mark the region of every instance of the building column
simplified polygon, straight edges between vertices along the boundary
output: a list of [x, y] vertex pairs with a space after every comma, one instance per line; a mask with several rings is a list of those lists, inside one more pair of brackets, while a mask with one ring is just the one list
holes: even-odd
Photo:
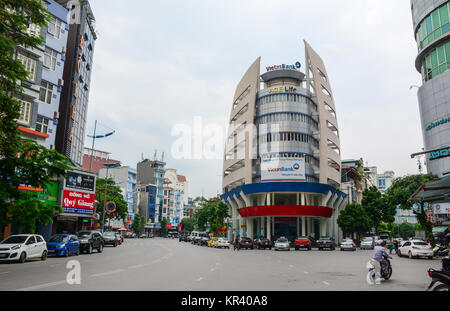
[[271, 237], [271, 229], [270, 216], [267, 216], [267, 237], [270, 241]]
[[307, 220], [307, 226], [308, 232], [308, 236], [311, 236], [312, 234], [311, 225], [312, 221], [311, 217], [308, 217]]
[[300, 218], [301, 217], [297, 216], [296, 225], [297, 223], [297, 238], [300, 234], [300, 228], [298, 227], [300, 227], [299, 223], [300, 225]]
[[302, 236], [306, 236], [305, 220], [305, 216], [303, 216], [301, 217], [302, 221]]

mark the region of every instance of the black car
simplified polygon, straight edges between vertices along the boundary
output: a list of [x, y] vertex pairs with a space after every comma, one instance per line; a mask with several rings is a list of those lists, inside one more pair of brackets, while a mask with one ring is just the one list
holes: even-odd
[[115, 247], [117, 247], [118, 243], [116, 233], [112, 231], [107, 231], [103, 233], [104, 246], [105, 245], [112, 245]]
[[86, 252], [89, 254], [91, 254], [95, 248], [100, 254], [103, 250], [104, 244], [104, 240], [100, 232], [96, 231], [81, 231], [76, 234], [79, 240], [80, 246], [80, 251], [82, 252]]
[[323, 250], [325, 248], [332, 250], [335, 250], [336, 246], [336, 243], [335, 243], [333, 238], [329, 237], [321, 237], [321, 238], [317, 240], [317, 245], [319, 250]]
[[259, 239], [255, 239], [254, 243], [254, 247], [256, 247], [258, 249], [265, 249], [267, 248], [271, 250], [273, 246], [273, 243], [269, 240], [266, 238], [257, 238]]

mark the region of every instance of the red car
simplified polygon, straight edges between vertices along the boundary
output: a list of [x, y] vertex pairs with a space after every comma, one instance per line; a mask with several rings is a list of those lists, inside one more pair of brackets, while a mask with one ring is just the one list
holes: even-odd
[[254, 241], [254, 246], [258, 249], [265, 249], [267, 248], [271, 250], [273, 246], [271, 241], [266, 238], [259, 238]]
[[247, 237], [242, 237], [241, 239], [240, 237], [239, 244], [241, 249], [243, 248], [250, 249], [254, 249], [254, 247], [253, 240]]
[[307, 237], [297, 237], [295, 240], [295, 246], [294, 244], [295, 250], [299, 250], [301, 248], [306, 248], [309, 250], [311, 250], [312, 246], [312, 244], [309, 238]]

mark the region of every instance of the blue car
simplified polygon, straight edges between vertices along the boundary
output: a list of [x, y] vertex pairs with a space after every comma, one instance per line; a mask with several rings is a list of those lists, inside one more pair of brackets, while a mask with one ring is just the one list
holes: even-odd
[[57, 234], [52, 237], [47, 243], [48, 255], [66, 256], [66, 257], [72, 254], [79, 255], [80, 251], [80, 244], [77, 236], [69, 234]]

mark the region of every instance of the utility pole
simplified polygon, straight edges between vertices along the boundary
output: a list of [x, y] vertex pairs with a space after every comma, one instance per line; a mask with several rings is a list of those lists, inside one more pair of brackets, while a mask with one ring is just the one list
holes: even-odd
[[94, 145], [96, 133], [97, 120], [95, 120], [94, 132], [93, 137], [92, 147], [91, 149], [90, 166], [89, 171], [92, 172], [92, 161], [93, 157]]

